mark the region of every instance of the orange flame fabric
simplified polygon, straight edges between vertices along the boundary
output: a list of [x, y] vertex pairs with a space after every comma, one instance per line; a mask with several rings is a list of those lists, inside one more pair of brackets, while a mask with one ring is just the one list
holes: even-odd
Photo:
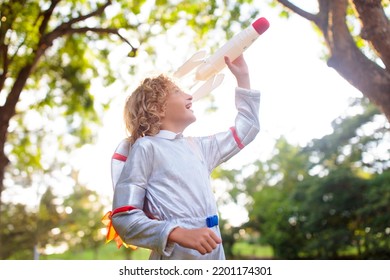
[[[124, 247], [133, 249], [133, 250], [137, 249], [137, 247], [133, 245], [127, 244], [123, 241], [115, 230], [115, 229], [112, 224], [112, 215], [124, 211], [117, 211], [117, 208], [114, 212], [110, 211], [105, 214], [102, 219], [102, 222], [106, 227], [107, 232], [106, 237], [106, 244], [113, 240], [115, 240], [118, 249], [123, 245]], [[124, 210], [128, 212], [129, 209]]]

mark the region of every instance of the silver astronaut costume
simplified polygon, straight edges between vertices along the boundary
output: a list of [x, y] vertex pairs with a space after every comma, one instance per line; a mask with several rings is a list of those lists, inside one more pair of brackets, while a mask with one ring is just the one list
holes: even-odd
[[[186, 137], [169, 131], [163, 130], [154, 136], [146, 136], [138, 139], [132, 147], [114, 191], [112, 223], [116, 231], [125, 243], [153, 250], [149, 259], [225, 259], [222, 243], [209, 254], [201, 255], [198, 251], [182, 247], [175, 243], [168, 242], [168, 237], [171, 231], [177, 227], [181, 227], [191, 229], [209, 226], [219, 237], [221, 236], [219, 226], [209, 222], [211, 217], [214, 222], [217, 214], [217, 207], [210, 183], [210, 175], [213, 169], [239, 152], [242, 148], [253, 140], [259, 131], [259, 122], [258, 117], [259, 111], [260, 95], [259, 91], [236, 88], [235, 104], [238, 111], [235, 121], [235, 126], [227, 131], [204, 137]], [[123, 209], [130, 205], [132, 210], [116, 211], [114, 209]]]

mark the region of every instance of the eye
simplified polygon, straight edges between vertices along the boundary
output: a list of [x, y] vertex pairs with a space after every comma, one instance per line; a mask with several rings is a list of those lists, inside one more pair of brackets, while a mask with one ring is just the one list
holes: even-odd
[[177, 95], [181, 95], [183, 93], [182, 90], [178, 89], [177, 89], [173, 92]]

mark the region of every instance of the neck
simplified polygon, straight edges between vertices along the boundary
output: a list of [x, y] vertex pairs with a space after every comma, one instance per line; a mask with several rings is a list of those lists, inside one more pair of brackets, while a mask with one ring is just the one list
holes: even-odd
[[160, 130], [166, 130], [179, 134], [177, 133], [182, 133], [184, 131], [185, 127], [184, 128], [180, 126], [171, 125], [163, 124], [160, 126]]

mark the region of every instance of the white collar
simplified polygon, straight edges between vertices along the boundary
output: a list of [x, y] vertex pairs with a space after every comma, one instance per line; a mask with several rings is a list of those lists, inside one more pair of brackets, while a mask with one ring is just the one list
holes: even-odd
[[170, 140], [181, 138], [183, 137], [183, 134], [181, 133], [177, 133], [167, 130], [161, 130], [154, 136], [157, 137], [162, 138]]

